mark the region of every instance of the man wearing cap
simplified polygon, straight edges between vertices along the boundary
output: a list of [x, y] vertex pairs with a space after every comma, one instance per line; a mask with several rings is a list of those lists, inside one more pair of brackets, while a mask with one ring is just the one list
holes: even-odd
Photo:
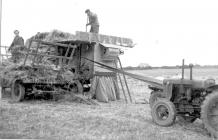
[[18, 53], [19, 48], [24, 47], [24, 39], [20, 36], [19, 35], [19, 31], [17, 30], [14, 31], [15, 36], [14, 39], [9, 48], [8, 51], [11, 52], [12, 56], [12, 60], [16, 63], [18, 61], [19, 57], [19, 51]]
[[87, 22], [86, 26], [90, 25], [91, 27], [90, 32], [95, 33], [99, 33], [99, 24], [97, 15], [89, 10], [88, 8], [85, 12], [87, 14], [88, 18], [88, 24]]

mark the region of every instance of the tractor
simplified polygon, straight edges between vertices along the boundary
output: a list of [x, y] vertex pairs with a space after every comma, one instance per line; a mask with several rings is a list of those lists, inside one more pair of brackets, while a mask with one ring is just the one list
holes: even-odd
[[190, 72], [190, 79], [184, 79], [184, 61], [183, 59], [182, 72], [182, 78], [178, 79], [164, 79], [162, 88], [154, 86], [148, 86], [152, 91], [150, 97], [149, 102], [151, 109], [151, 113], [153, 120], [157, 125], [164, 126], [169, 126], [173, 124], [176, 118], [183, 121], [190, 123], [194, 122], [197, 118], [201, 119], [205, 127], [212, 136], [218, 137], [218, 85], [216, 85], [214, 79], [200, 80], [194, 80], [192, 77], [193, 64], [189, 64]]
[[190, 71], [190, 79], [184, 79], [184, 59], [182, 65], [182, 78], [178, 79], [164, 79], [163, 81], [153, 78], [140, 75], [134, 74], [115, 68], [106, 65], [86, 58], [88, 60], [103, 67], [104, 68], [111, 71], [129, 76], [132, 78], [142, 81], [148, 84], [150, 89], [152, 90], [149, 102], [151, 109], [151, 114], [154, 122], [161, 126], [169, 126], [173, 124], [176, 118], [176, 117], [180, 120], [190, 123], [194, 122], [198, 118], [202, 120], [204, 124], [206, 129], [208, 130], [211, 135], [218, 138], [218, 85], [216, 85], [214, 79], [200, 80], [194, 80], [192, 75], [193, 67], [192, 63], [189, 65]]

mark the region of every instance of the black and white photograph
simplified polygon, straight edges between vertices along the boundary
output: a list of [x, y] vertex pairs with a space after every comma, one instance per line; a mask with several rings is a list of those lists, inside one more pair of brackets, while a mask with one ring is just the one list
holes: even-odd
[[0, 140], [102, 140], [213, 140], [218, 139], [218, 0], [213, 0], [0, 0]]

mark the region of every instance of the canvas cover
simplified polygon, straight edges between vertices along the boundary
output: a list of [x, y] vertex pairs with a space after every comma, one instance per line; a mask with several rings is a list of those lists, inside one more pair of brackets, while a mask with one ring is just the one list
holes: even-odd
[[92, 90], [94, 91], [92, 91], [96, 96], [96, 98], [98, 101], [108, 103], [106, 102], [118, 100], [121, 97], [117, 96], [119, 95], [119, 91], [117, 83], [115, 79], [115, 77], [105, 76], [95, 76], [94, 80], [93, 78], [92, 86]]

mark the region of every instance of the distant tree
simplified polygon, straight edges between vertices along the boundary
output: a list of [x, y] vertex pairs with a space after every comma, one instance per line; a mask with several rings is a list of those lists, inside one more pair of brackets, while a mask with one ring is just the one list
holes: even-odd
[[152, 68], [149, 64], [145, 63], [140, 63], [138, 66], [139, 69], [151, 69]]

